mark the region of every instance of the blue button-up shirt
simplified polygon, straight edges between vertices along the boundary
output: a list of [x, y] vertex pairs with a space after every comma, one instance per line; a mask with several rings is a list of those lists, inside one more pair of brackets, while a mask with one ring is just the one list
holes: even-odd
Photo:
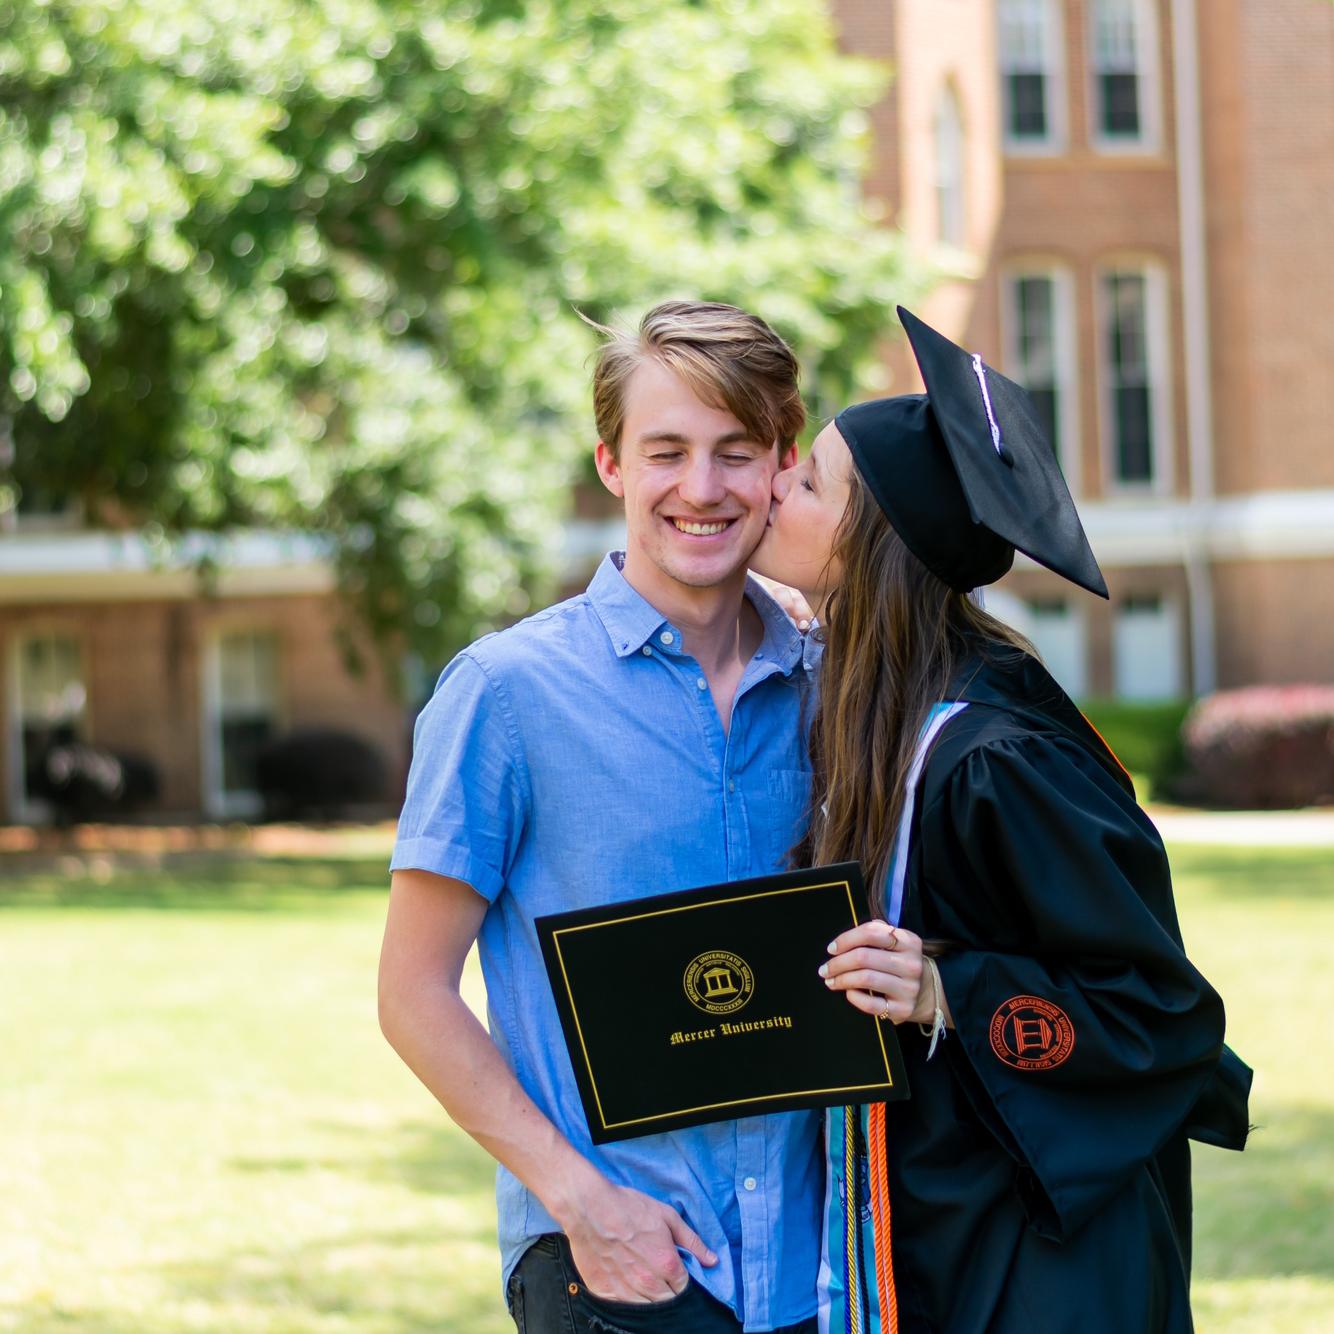
[[[613, 1182], [636, 1188], [672, 1206], [720, 1257], [712, 1269], [684, 1256], [692, 1275], [737, 1314], [748, 1332], [794, 1324], [814, 1313], [824, 1169], [818, 1113], [802, 1112], [748, 1118], [599, 1146], [591, 1142], [533, 924], [535, 916], [779, 870], [804, 818], [809, 772], [799, 721], [807, 671], [801, 639], [778, 607], [752, 582], [747, 594], [764, 622], [764, 641], [744, 671], [725, 734], [700, 665], [683, 650], [681, 633], [627, 583], [614, 556], [600, 566], [587, 592], [473, 644], [450, 663], [417, 723], [413, 763], [392, 864], [461, 879], [490, 902], [478, 937], [491, 1034], [523, 1088], [570, 1142]], [[559, 1227], [530, 1190], [500, 1166], [497, 1193], [504, 1280], [532, 1240]]]

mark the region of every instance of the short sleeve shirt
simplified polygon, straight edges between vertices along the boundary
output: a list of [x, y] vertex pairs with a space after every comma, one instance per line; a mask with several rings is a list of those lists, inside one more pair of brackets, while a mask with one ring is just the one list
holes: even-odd
[[[811, 652], [782, 612], [753, 581], [747, 594], [764, 622], [764, 638], [738, 686], [729, 732], [724, 733], [703, 672], [682, 647], [682, 635], [625, 581], [615, 556], [607, 557], [585, 593], [474, 644], [451, 661], [417, 723], [411, 773], [392, 863], [463, 880], [489, 902], [479, 936], [491, 1035], [523, 1088], [566, 1138], [613, 1182], [637, 1188], [673, 1206], [721, 1258], [710, 1270], [685, 1257], [693, 1276], [736, 1313], [747, 1330], [766, 1330], [801, 1321], [814, 1313], [824, 1184], [819, 1115], [813, 1111], [754, 1117], [594, 1147], [590, 1138], [532, 922], [545, 914], [768, 873], [780, 868], [805, 819], [809, 774], [801, 725]], [[501, 1166], [496, 1183], [504, 1279], [534, 1238], [559, 1228], [532, 1192]]]

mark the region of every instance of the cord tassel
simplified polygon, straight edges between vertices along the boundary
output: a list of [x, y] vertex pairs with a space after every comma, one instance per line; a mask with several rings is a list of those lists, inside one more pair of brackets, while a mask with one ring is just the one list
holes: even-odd
[[856, 1192], [857, 1171], [856, 1167], [854, 1126], [859, 1115], [859, 1107], [847, 1105], [844, 1109], [844, 1191], [845, 1223], [844, 1256], [845, 1334], [864, 1334], [860, 1301], [861, 1278], [857, 1271], [859, 1214]]
[[893, 1266], [891, 1206], [887, 1170], [886, 1139], [886, 1111], [884, 1103], [875, 1103], [868, 1108], [868, 1152], [871, 1177], [871, 1197], [875, 1244], [875, 1272], [881, 1319], [881, 1334], [898, 1334], [899, 1327]]

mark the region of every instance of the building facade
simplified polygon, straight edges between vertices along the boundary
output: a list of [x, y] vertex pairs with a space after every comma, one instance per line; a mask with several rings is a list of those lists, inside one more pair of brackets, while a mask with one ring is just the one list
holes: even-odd
[[[991, 596], [992, 608], [1030, 634], [1070, 693], [1156, 700], [1244, 684], [1334, 680], [1334, 267], [1327, 255], [1334, 201], [1334, 7], [1325, 0], [830, 0], [847, 50], [889, 62], [894, 80], [872, 115], [873, 160], [865, 187], [922, 253], [952, 274], [918, 313], [1028, 387], [1046, 420], [1112, 593], [1108, 605], [1022, 560]], [[89, 532], [59, 514], [22, 517], [0, 544], [0, 819], [27, 822], [50, 815], [29, 785], [31, 762], [53, 738], [75, 738], [153, 762], [161, 784], [151, 815], [229, 819], [257, 813], [252, 757], [266, 739], [303, 727], [339, 728], [372, 743], [386, 761], [390, 804], [405, 774], [410, 717], [367, 645], [357, 675], [340, 647], [358, 633], [337, 599], [326, 551], [313, 539], [250, 533], [209, 554], [217, 576], [204, 585], [189, 549], [155, 564], [135, 536]], [[609, 496], [579, 493], [565, 557], [566, 587], [573, 591], [620, 528]], [[902, 342], [887, 353], [897, 392], [921, 388]]]
[[[1113, 596], [1105, 606], [1022, 560], [996, 591], [995, 608], [1030, 632], [1070, 693], [1165, 699], [1256, 682], [1327, 681], [1334, 677], [1334, 267], [1327, 256], [1334, 192], [1334, 6], [1315, 0], [833, 0], [846, 49], [890, 62], [894, 82], [873, 115], [873, 163], [866, 187], [919, 248], [957, 275], [933, 294], [921, 314], [1029, 388], [1046, 420]], [[897, 390], [921, 388], [901, 345], [889, 354]]]
[[[154, 561], [138, 535], [89, 532], [48, 520], [0, 536], [0, 756], [0, 811], [10, 823], [43, 822], [52, 816], [32, 771], [51, 743], [84, 741], [105, 752], [144, 760], [157, 772], [157, 793], [142, 812], [157, 818], [245, 819], [261, 813], [254, 759], [264, 743], [303, 728], [352, 733], [376, 749], [385, 766], [384, 811], [393, 810], [405, 774], [410, 721], [369, 645], [361, 642], [363, 670], [351, 671], [343, 646], [358, 633], [334, 593], [333, 572], [322, 544], [307, 537], [252, 533]], [[201, 580], [197, 562], [206, 553], [216, 569], [212, 579]]]

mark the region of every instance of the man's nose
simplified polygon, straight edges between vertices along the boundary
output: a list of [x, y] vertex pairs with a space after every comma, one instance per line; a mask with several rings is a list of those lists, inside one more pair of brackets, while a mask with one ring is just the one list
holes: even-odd
[[678, 487], [678, 492], [683, 501], [695, 508], [705, 508], [719, 504], [726, 494], [719, 465], [712, 458], [702, 458], [691, 461]]

